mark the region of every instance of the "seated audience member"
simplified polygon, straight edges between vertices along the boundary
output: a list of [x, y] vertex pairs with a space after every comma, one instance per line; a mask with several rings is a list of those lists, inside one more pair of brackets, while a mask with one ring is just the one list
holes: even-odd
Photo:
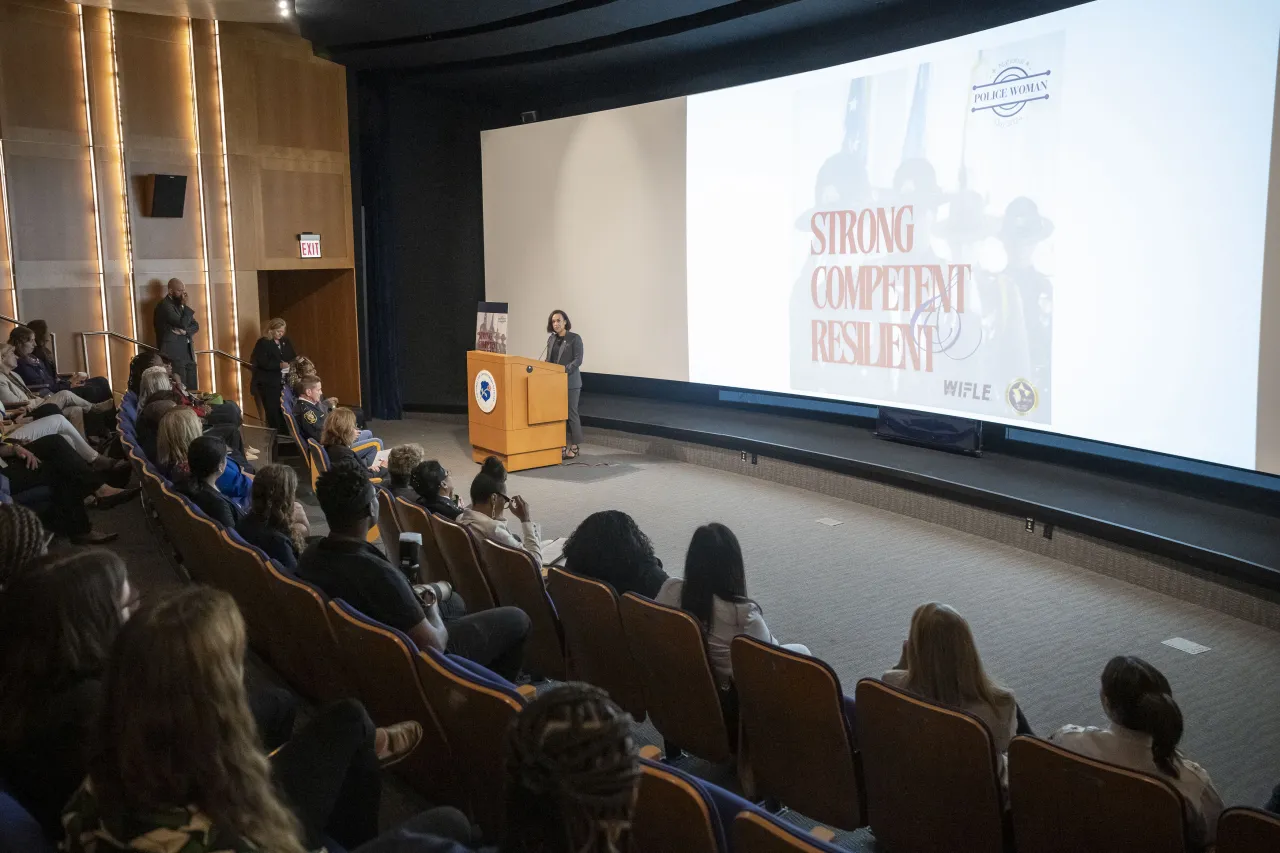
[[[485, 538], [502, 545], [517, 549], [523, 549], [533, 557], [536, 564], [541, 567], [543, 558], [538, 525], [530, 520], [531, 511], [527, 502], [520, 496], [507, 497], [505, 481], [497, 481], [488, 475], [481, 473], [474, 478], [470, 490], [471, 506], [460, 513], [456, 522], [473, 530]], [[521, 537], [516, 537], [507, 526], [505, 519], [505, 511], [508, 505], [521, 524]]]
[[[4, 405], [0, 403], [0, 440], [14, 444], [32, 445], [35, 450], [37, 440], [51, 436], [60, 437], [74, 453], [91, 466], [94, 471], [104, 472], [108, 477], [119, 477], [127, 483], [131, 469], [128, 460], [112, 458], [98, 452], [71, 423], [66, 417], [47, 406], [43, 406], [27, 415], [7, 413]], [[36, 455], [42, 458], [44, 454], [37, 449]]]
[[158, 459], [158, 441], [160, 422], [167, 412], [179, 405], [172, 392], [159, 392], [154, 394], [146, 406], [141, 408], [135, 422], [135, 433], [138, 444], [144, 456], [154, 465]]
[[1067, 725], [1051, 735], [1049, 740], [1080, 754], [1162, 778], [1173, 784], [1186, 802], [1192, 840], [1197, 850], [1211, 846], [1215, 839], [1216, 825], [1224, 804], [1204, 768], [1183, 757], [1176, 749], [1183, 733], [1183, 716], [1164, 675], [1146, 661], [1136, 657], [1118, 656], [1108, 662], [1101, 675], [1101, 701], [1103, 710], [1110, 722], [1106, 728]]
[[[111, 400], [101, 403], [92, 403], [67, 390], [57, 391], [41, 396], [31, 391], [15, 369], [18, 362], [17, 351], [8, 343], [0, 344], [0, 401], [8, 412], [20, 409], [34, 409], [41, 406], [50, 405], [56, 407], [81, 434], [104, 434], [108, 432], [109, 414], [114, 411], [114, 404]], [[99, 415], [95, 419], [89, 415]]]
[[37, 514], [26, 507], [13, 503], [0, 504], [0, 591], [10, 584], [24, 568], [45, 554], [50, 537], [46, 532]]
[[940, 603], [928, 603], [917, 608], [912, 617], [909, 633], [898, 666], [884, 673], [882, 680], [886, 683], [913, 693], [941, 705], [971, 713], [983, 721], [991, 732], [997, 750], [1002, 756], [1007, 750], [1016, 733], [1030, 733], [1029, 729], [1023, 731], [1016, 702], [1012, 693], [992, 680], [984, 670], [969, 623], [952, 608]]
[[74, 545], [98, 545], [113, 541], [119, 536], [115, 533], [95, 533], [86, 508], [86, 500], [99, 509], [110, 509], [139, 495], [140, 487], [121, 489], [107, 484], [103, 478], [120, 473], [127, 480], [129, 473], [127, 461], [123, 471], [96, 470], [80, 456], [60, 437], [52, 435], [36, 438], [22, 444], [0, 443], [0, 474], [8, 481], [11, 493], [16, 497], [33, 490], [46, 488], [51, 496], [47, 508], [42, 514], [42, 520], [49, 530], [56, 534], [68, 537]]
[[389, 482], [383, 484], [390, 489], [393, 497], [403, 497], [407, 500], [413, 500], [417, 497], [410, 484], [413, 471], [425, 460], [425, 450], [418, 444], [406, 444], [392, 448], [387, 459], [386, 471], [389, 475]]
[[452, 521], [457, 519], [463, 510], [456, 498], [449, 472], [436, 460], [428, 460], [415, 467], [410, 480], [414, 495], [405, 500], [415, 501], [429, 512], [437, 514]]
[[6, 627], [0, 638], [0, 771], [9, 789], [52, 838], [61, 836], [60, 810], [87, 774], [86, 754], [101, 693], [101, 682], [111, 645], [128, 615], [133, 596], [123, 562], [109, 550], [85, 550], [47, 558], [36, 563], [0, 593], [0, 623]]
[[230, 529], [235, 529], [243, 516], [242, 508], [221, 492], [216, 484], [229, 462], [225, 442], [215, 436], [200, 435], [191, 442], [187, 452], [188, 475], [178, 485], [180, 492], [188, 498], [209, 518]]
[[[516, 607], [500, 607], [450, 620], [447, 624], [443, 621], [434, 589], [423, 586], [420, 599], [402, 573], [366, 537], [376, 523], [379, 510], [375, 489], [358, 463], [340, 462], [319, 477], [315, 491], [330, 530], [329, 535], [306, 550], [298, 562], [297, 576], [322, 589], [330, 597], [343, 599], [369, 617], [406, 633], [420, 647], [459, 654], [513, 681], [518, 676], [523, 658], [524, 642], [531, 626], [528, 616]], [[454, 606], [461, 610], [460, 596], [453, 592]]]
[[571, 572], [608, 583], [620, 597], [629, 591], [651, 599], [656, 599], [663, 584], [669, 580], [649, 538], [640, 530], [630, 515], [617, 510], [595, 512], [586, 518], [571, 535], [564, 546], [565, 566]]
[[253, 479], [251, 507], [235, 528], [240, 536], [291, 571], [296, 568], [298, 557], [305, 548], [305, 540], [310, 531], [305, 512], [296, 500], [297, 475], [289, 465], [274, 464], [264, 467]]
[[[193, 410], [185, 406], [179, 406], [168, 411], [162, 416], [158, 433], [156, 465], [176, 486], [189, 475], [188, 449], [195, 440], [203, 435], [199, 419]], [[234, 459], [228, 458], [224, 469], [216, 481], [218, 490], [242, 509], [248, 506], [252, 487], [251, 481]], [[215, 435], [207, 435], [211, 438], [222, 439]]]
[[[504, 826], [499, 827], [497, 847], [483, 847], [483, 853], [565, 853], [572, 851], [611, 853], [633, 850], [632, 825], [642, 773], [636, 744], [631, 734], [632, 719], [598, 688], [580, 683], [566, 683], [542, 692], [520, 712], [506, 738], [506, 802]], [[432, 836], [432, 827], [412, 820], [361, 849], [358, 853], [461, 853], [468, 848]]]
[[232, 598], [226, 592], [192, 584], [141, 606], [121, 629], [107, 660], [88, 775], [63, 809], [64, 852], [99, 853], [109, 850], [241, 851], [291, 853], [320, 848], [326, 835], [350, 849], [376, 836], [381, 787], [379, 770], [409, 755], [421, 740], [421, 726], [414, 721], [376, 730], [360, 703], [346, 699], [325, 707], [270, 758], [264, 753], [244, 682], [246, 638], [244, 622]]
[[138, 399], [139, 410], [144, 407], [157, 395], [163, 392], [166, 398], [170, 398], [174, 395], [178, 396], [177, 402], [182, 403], [181, 397], [173, 389], [171, 378], [167, 369], [162, 364], [146, 368], [142, 373], [139, 380]]
[[239, 430], [243, 422], [243, 416], [240, 408], [235, 402], [222, 399], [221, 395], [204, 393], [188, 389], [184, 384], [180, 372], [175, 370], [173, 361], [167, 356], [161, 354], [161, 363], [168, 372], [172, 388], [180, 397], [179, 403], [195, 409], [205, 427], [205, 432], [214, 432], [221, 437], [238, 453], [243, 453], [243, 443], [240, 437]]
[[695, 530], [686, 555], [684, 579], [671, 578], [663, 583], [655, 600], [659, 603], [684, 610], [694, 616], [703, 628], [710, 660], [718, 683], [723, 691], [732, 685], [731, 641], [735, 635], [742, 634], [804, 654], [809, 654], [808, 648], [799, 644], [781, 644], [775, 639], [765, 622], [760, 606], [747, 596], [744, 561], [738, 540], [729, 528], [720, 523], [710, 523]]
[[500, 459], [496, 456], [490, 455], [484, 459], [481, 466], [480, 473], [484, 474], [499, 482], [505, 482], [507, 478], [507, 471]]
[[369, 471], [382, 471], [383, 461], [377, 458], [382, 445], [375, 440], [356, 443], [361, 431], [357, 427], [354, 413], [347, 407], [338, 407], [330, 412], [324, 419], [324, 424], [319, 441], [328, 456], [330, 466], [344, 459], [357, 461]]
[[136, 395], [140, 393], [142, 374], [151, 367], [163, 365], [160, 354], [153, 350], [142, 350], [131, 359], [129, 365], [129, 376], [127, 382], [126, 390]]
[[292, 360], [288, 373], [285, 378], [288, 386], [295, 396], [301, 396], [302, 390], [299, 383], [304, 379], [318, 375], [314, 362], [306, 356], [298, 356]]
[[1268, 811], [1280, 814], [1280, 783], [1275, 787], [1268, 802], [1263, 808]]
[[80, 372], [63, 377], [59, 376], [49, 346], [51, 340], [47, 324], [44, 320], [36, 319], [29, 322], [26, 328], [17, 325], [10, 333], [9, 342], [18, 351], [19, 361], [17, 371], [29, 388], [40, 393], [49, 394], [62, 390], [72, 391], [78, 396], [93, 403], [101, 403], [114, 400], [106, 377], [89, 377], [86, 373]]

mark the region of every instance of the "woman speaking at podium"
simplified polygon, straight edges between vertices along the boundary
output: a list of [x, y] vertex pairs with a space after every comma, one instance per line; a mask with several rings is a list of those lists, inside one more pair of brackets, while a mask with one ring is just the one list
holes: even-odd
[[547, 331], [550, 335], [546, 350], [546, 360], [564, 366], [567, 374], [568, 399], [567, 442], [562, 454], [563, 459], [576, 458], [579, 452], [579, 443], [582, 439], [579, 411], [579, 401], [582, 385], [580, 370], [583, 359], [583, 344], [580, 335], [573, 333], [570, 319], [562, 310], [555, 310], [548, 316]]

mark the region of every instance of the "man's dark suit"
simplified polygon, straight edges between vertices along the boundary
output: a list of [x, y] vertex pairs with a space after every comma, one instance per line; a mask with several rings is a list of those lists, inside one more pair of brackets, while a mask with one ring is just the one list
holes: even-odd
[[[192, 336], [199, 331], [199, 326], [190, 307], [167, 295], [157, 306], [154, 313], [154, 322], [157, 344], [161, 352], [172, 360], [174, 369], [188, 389], [198, 388], [198, 378]], [[187, 334], [181, 335], [174, 332], [174, 328], [184, 330]]]

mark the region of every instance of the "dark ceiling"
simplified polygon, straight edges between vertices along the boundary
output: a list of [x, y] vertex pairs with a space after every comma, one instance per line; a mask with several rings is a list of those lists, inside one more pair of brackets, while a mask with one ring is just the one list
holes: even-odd
[[354, 69], [383, 69], [442, 88], [490, 96], [512, 96], [559, 87], [581, 87], [587, 94], [605, 78], [636, 76], [648, 83], [688, 73], [689, 65], [701, 65], [703, 75], [717, 73], [716, 65], [760, 66], [759, 78], [798, 70], [776, 60], [781, 55], [824, 53], [804, 49], [811, 44], [826, 44], [825, 53], [879, 53], [913, 44], [913, 33], [940, 30], [957, 34], [1077, 3], [1083, 0], [295, 0], [300, 29], [321, 54]]

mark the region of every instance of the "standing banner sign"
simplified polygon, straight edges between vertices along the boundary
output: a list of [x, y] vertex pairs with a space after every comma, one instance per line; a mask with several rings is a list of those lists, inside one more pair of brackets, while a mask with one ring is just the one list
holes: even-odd
[[475, 350], [503, 354], [507, 354], [507, 341], [508, 303], [496, 302], [480, 302], [478, 305]]

